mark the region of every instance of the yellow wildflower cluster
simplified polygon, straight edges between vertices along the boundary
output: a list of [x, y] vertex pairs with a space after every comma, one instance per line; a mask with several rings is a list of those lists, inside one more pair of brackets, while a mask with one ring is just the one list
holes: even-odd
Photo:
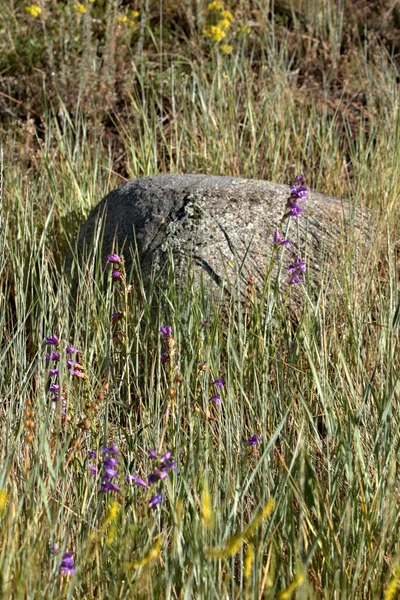
[[37, 18], [42, 12], [42, 10], [40, 6], [36, 5], [25, 6], [25, 11], [29, 14], [34, 18]]
[[134, 10], [130, 10], [132, 11], [129, 11], [129, 17], [126, 15], [121, 15], [117, 17], [117, 23], [125, 25], [131, 28], [133, 28], [137, 25], [137, 21], [134, 20], [139, 16], [139, 12]]
[[81, 14], [85, 14], [87, 11], [86, 7], [81, 3], [77, 2], [79, 3], [73, 5], [74, 10], [78, 13]]
[[217, 26], [208, 26], [210, 27], [203, 29], [203, 34], [207, 37], [211, 38], [213, 42], [218, 42], [225, 38], [226, 37], [226, 33], [221, 27]]
[[209, 3], [207, 7], [210, 11], [214, 10], [218, 11], [222, 10], [223, 6], [221, 1], [214, 1], [210, 3]]
[[231, 54], [233, 50], [233, 46], [228, 44], [221, 44], [219, 48], [221, 53], [225, 55], [227, 55]]
[[[231, 27], [233, 16], [231, 12], [223, 9], [223, 3], [219, 1], [215, 1], [208, 4], [208, 10], [216, 13], [213, 17], [213, 21], [216, 17], [217, 20], [215, 24], [207, 26], [203, 31], [204, 36], [210, 38], [214, 42], [218, 43], [224, 39], [227, 34], [227, 30]], [[225, 50], [224, 54], [229, 54], [233, 49], [228, 45], [224, 45]]]

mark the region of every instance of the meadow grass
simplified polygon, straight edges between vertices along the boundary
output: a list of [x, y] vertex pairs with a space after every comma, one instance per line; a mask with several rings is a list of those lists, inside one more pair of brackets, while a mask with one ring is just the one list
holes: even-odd
[[[1, 105], [0, 326], [0, 596], [6, 598], [333, 598], [397, 598], [400, 576], [398, 459], [400, 382], [398, 265], [399, 205], [399, 72], [385, 36], [397, 10], [377, 1], [377, 11], [386, 14], [387, 27], [376, 17], [364, 22], [357, 11], [335, 2], [240, 2], [210, 10], [205, 3], [143, 2], [132, 6], [111, 2], [66, 3], [44, 0], [36, 17], [23, 1], [5, 0], [0, 22]], [[360, 262], [350, 241], [339, 267], [326, 269], [316, 297], [307, 283], [299, 288], [303, 303], [292, 306], [283, 293], [268, 285], [262, 298], [253, 295], [245, 307], [239, 298], [208, 295], [206, 281], [180, 280], [173, 263], [145, 287], [138, 264], [123, 283], [111, 281], [112, 265], [107, 265], [107, 284], [89, 261], [74, 260], [79, 275], [77, 301], [73, 304], [62, 262], [89, 210], [106, 192], [129, 178], [168, 171], [232, 175], [290, 182], [301, 171], [312, 189], [354, 201], [374, 212], [376, 238], [373, 253]], [[118, 448], [118, 475], [104, 475], [101, 446]], [[70, 378], [64, 353], [68, 344], [80, 350], [74, 369], [84, 375]], [[168, 474], [148, 488], [125, 478], [129, 475], [146, 481], [157, 466]], [[226, 9], [234, 16], [219, 42], [218, 12]], [[52, 403], [51, 384], [60, 385], [68, 402], [65, 417], [61, 399]], [[162, 455], [171, 450], [178, 471], [164, 466], [168, 458], [149, 458], [151, 449]], [[61, 359], [46, 364], [45, 353], [59, 349]], [[60, 340], [58, 349], [44, 343], [53, 332]], [[120, 491], [100, 491], [106, 482], [116, 483]], [[148, 502], [160, 493], [164, 499], [153, 510]], [[60, 373], [50, 379], [48, 370], [58, 364]], [[219, 392], [221, 404], [209, 400]], [[223, 389], [212, 383], [223, 377]], [[116, 310], [123, 317], [112, 323]]]

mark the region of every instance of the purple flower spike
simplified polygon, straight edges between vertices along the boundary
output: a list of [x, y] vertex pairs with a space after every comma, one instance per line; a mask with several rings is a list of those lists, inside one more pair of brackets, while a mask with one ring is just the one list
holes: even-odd
[[108, 255], [107, 260], [107, 264], [111, 263], [116, 264], [118, 264], [122, 262], [120, 257], [116, 254], [114, 253], [110, 255]]
[[152, 510], [156, 509], [156, 507], [162, 503], [163, 496], [161, 495], [163, 494], [159, 494], [154, 496], [149, 500], [149, 506]]
[[279, 230], [277, 229], [274, 234], [274, 244], [283, 246], [288, 248], [288, 250], [291, 246], [291, 242], [289, 239], [285, 240], [286, 239], [281, 238]]
[[52, 335], [48, 337], [47, 336], [45, 341], [46, 345], [57, 346], [59, 342], [59, 338], [54, 334], [52, 334]]
[[122, 279], [122, 274], [121, 272], [117, 270], [113, 270], [112, 273], [112, 279], [113, 281], [117, 281]]
[[251, 446], [255, 446], [259, 444], [262, 439], [262, 436], [255, 434], [252, 436], [251, 436], [247, 442], [248, 445]]
[[211, 402], [213, 402], [218, 405], [222, 403], [222, 402], [221, 398], [219, 394], [215, 394], [217, 395], [213, 395], [210, 399]]
[[74, 553], [75, 552], [68, 552], [63, 555], [62, 561], [60, 567], [60, 573], [62, 573], [68, 575], [75, 575], [75, 564], [73, 559]]
[[60, 386], [57, 384], [54, 383], [50, 385], [49, 390], [51, 393], [55, 393], [59, 391], [60, 390]]
[[219, 378], [212, 382], [213, 386], [214, 384], [217, 388], [221, 389], [224, 388], [224, 380], [223, 378]]
[[58, 376], [59, 374], [59, 369], [50, 369], [49, 371], [49, 375], [52, 377], [53, 376]]
[[302, 175], [298, 175], [295, 177], [295, 181], [299, 184], [303, 184], [305, 180], [305, 177]]
[[118, 476], [117, 465], [119, 464], [119, 460], [114, 456], [118, 454], [118, 449], [113, 441], [109, 447], [105, 446], [100, 447], [103, 457], [103, 463], [102, 468], [103, 472], [101, 484], [101, 490], [104, 494], [109, 491], [117, 491], [120, 489], [118, 485], [110, 481]]

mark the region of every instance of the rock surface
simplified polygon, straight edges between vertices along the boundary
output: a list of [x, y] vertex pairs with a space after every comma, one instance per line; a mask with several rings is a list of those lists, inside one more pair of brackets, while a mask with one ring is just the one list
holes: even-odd
[[[145, 280], [154, 268], [162, 267], [171, 251], [176, 259], [185, 265], [190, 256], [197, 271], [209, 276], [210, 286], [239, 281], [245, 287], [250, 276], [254, 276], [258, 285], [263, 285], [274, 247], [273, 235], [287, 209], [286, 202], [290, 194], [290, 186], [263, 181], [230, 177], [199, 175], [155, 175], [131, 181], [112, 191], [94, 208], [79, 234], [78, 251], [80, 256], [94, 238], [100, 225], [103, 229], [103, 243], [101, 249], [101, 259], [105, 265], [107, 255], [114, 251], [123, 252], [128, 271], [132, 263], [131, 255], [136, 242], [140, 263]], [[297, 254], [306, 260], [312, 280], [317, 283], [322, 266], [332, 268], [342, 249], [366, 239], [366, 221], [362, 212], [348, 201], [309, 192], [303, 214], [297, 219], [291, 219], [288, 237], [293, 241], [291, 250], [285, 250], [282, 268], [282, 279], [288, 278], [284, 270]], [[71, 258], [68, 258], [66, 268], [71, 268]]]

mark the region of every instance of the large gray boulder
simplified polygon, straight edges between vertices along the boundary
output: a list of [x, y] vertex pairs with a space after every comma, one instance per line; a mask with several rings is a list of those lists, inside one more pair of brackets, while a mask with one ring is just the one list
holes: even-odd
[[[131, 181], [112, 191], [95, 207], [79, 232], [78, 251], [82, 256], [85, 247], [89, 247], [100, 227], [103, 231], [103, 241], [100, 253], [104, 266], [107, 255], [114, 251], [123, 252], [128, 271], [132, 263], [132, 249], [137, 246], [139, 260], [145, 280], [156, 270], [164, 265], [170, 252], [185, 267], [190, 259], [198, 274], [202, 272], [211, 286], [236, 285], [239, 280], [244, 290], [251, 275], [257, 284], [263, 286], [274, 248], [273, 235], [287, 210], [286, 203], [290, 193], [290, 186], [270, 182], [230, 177], [199, 175], [171, 175], [150, 176]], [[292, 241], [292, 248], [284, 251], [283, 263], [279, 268], [277, 260], [272, 272], [274, 277], [280, 267], [282, 282], [288, 281], [287, 268], [297, 255], [306, 260], [310, 279], [317, 284], [323, 270], [334, 268], [344, 249], [365, 243], [368, 238], [366, 231], [367, 222], [361, 210], [348, 201], [309, 192], [304, 211], [298, 219], [291, 219], [288, 236]], [[70, 257], [67, 266], [72, 267]], [[284, 248], [279, 248], [279, 256]]]

